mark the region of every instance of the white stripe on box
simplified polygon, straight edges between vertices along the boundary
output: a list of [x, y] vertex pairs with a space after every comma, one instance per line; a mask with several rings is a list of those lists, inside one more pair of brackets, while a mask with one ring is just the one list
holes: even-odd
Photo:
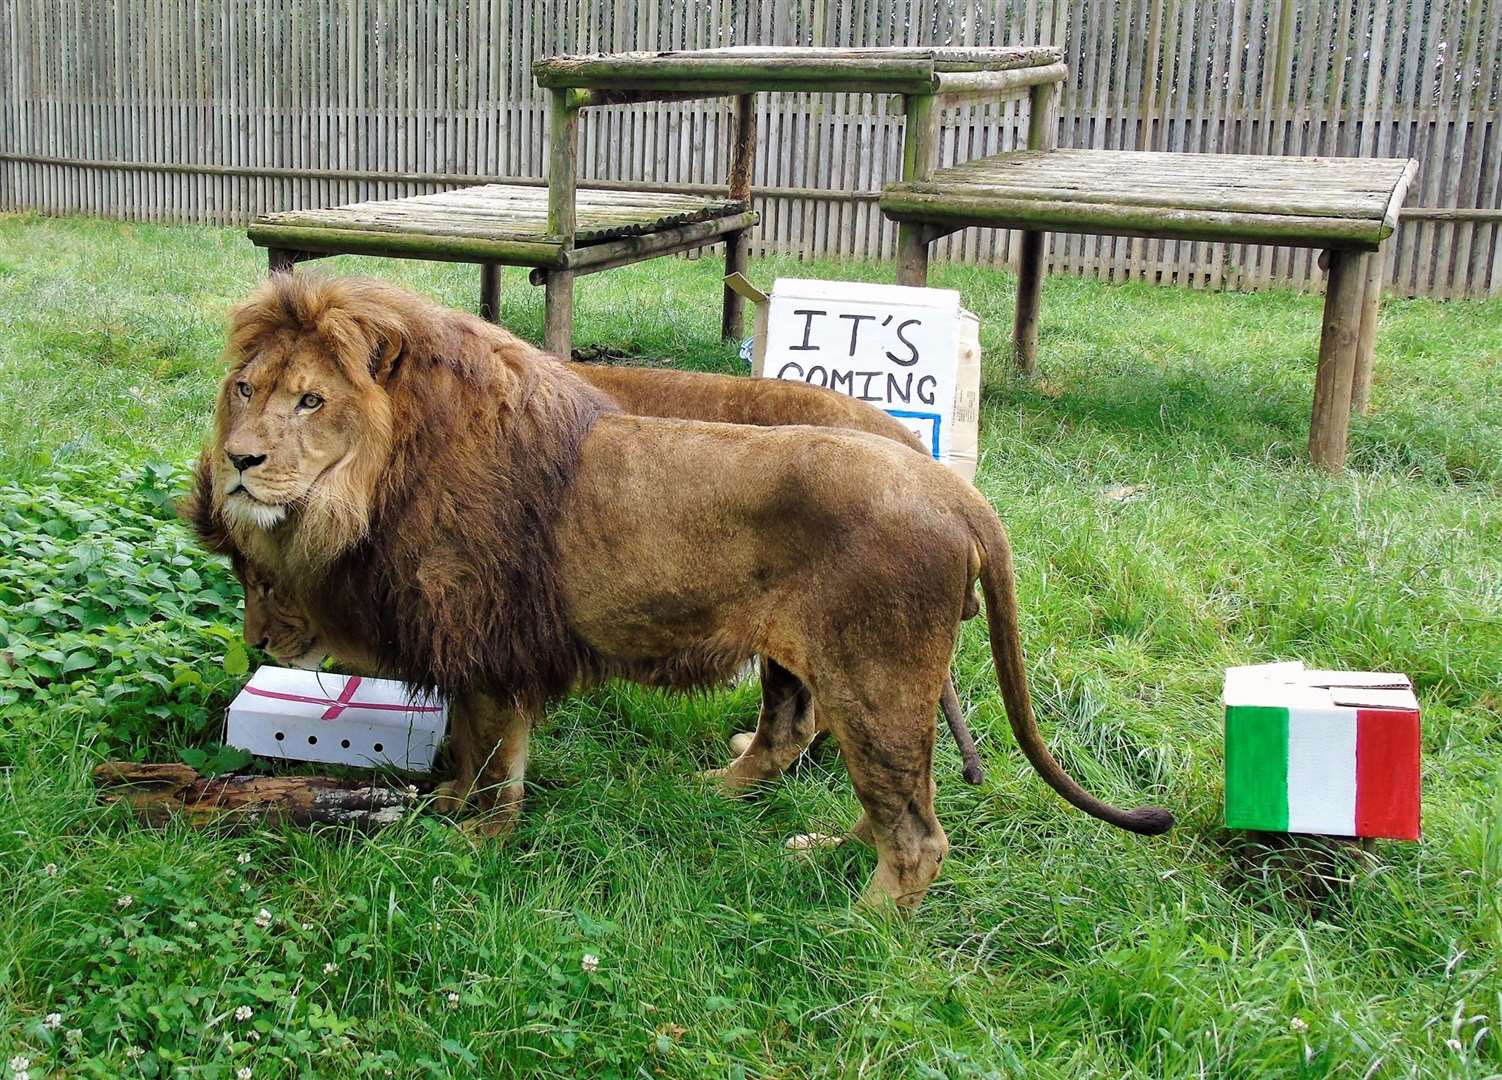
[[1287, 785], [1288, 789], [1288, 831], [1346, 836], [1355, 835], [1356, 807], [1356, 759], [1357, 715], [1353, 708], [1290, 708]]

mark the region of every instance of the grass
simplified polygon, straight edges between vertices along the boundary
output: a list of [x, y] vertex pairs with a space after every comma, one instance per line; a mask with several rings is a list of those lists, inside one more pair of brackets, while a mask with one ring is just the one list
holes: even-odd
[[[125, 589], [131, 560], [191, 563], [197, 591], [164, 590], [130, 661], [55, 674], [0, 707], [0, 1058], [29, 1057], [32, 1075], [494, 1075], [720, 1077], [1483, 1076], [1501, 1073], [1502, 946], [1502, 303], [1385, 302], [1372, 416], [1354, 421], [1350, 474], [1332, 480], [1304, 460], [1319, 300], [1287, 291], [1235, 296], [1051, 278], [1045, 290], [1041, 379], [1016, 383], [1004, 365], [1013, 283], [1007, 274], [947, 266], [935, 275], [980, 315], [986, 356], [980, 485], [1013, 531], [1032, 684], [1049, 742], [1078, 777], [1118, 802], [1154, 800], [1175, 810], [1181, 825], [1164, 839], [1129, 838], [1066, 807], [1023, 763], [1006, 730], [980, 625], [966, 626], [955, 668], [990, 775], [981, 790], [960, 784], [955, 751], [940, 747], [938, 808], [954, 846], [937, 886], [911, 922], [872, 921], [849, 908], [874, 859], [854, 846], [794, 857], [781, 844], [791, 832], [841, 832], [856, 810], [837, 755], [818, 753], [759, 803], [726, 805], [693, 778], [755, 714], [754, 687], [688, 700], [610, 686], [561, 706], [535, 745], [528, 813], [508, 846], [475, 848], [449, 826], [418, 816], [369, 840], [269, 831], [235, 839], [143, 827], [93, 801], [86, 771], [106, 752], [162, 759], [204, 747], [233, 681], [223, 670], [236, 604], [223, 568], [195, 553], [161, 506], [158, 462], [186, 463], [206, 433], [224, 313], [262, 272], [258, 255], [237, 231], [0, 216], [0, 485], [0, 524], [14, 533], [9, 577], [0, 558], [0, 635], [42, 650], [48, 596]], [[1224, 666], [1277, 658], [1411, 673], [1424, 706], [1424, 841], [1379, 844], [1375, 862], [1323, 897], [1283, 865], [1253, 858], [1220, 825], [1219, 689]], [[581, 282], [576, 339], [679, 365], [734, 372], [733, 350], [715, 341], [718, 261], [660, 260]], [[459, 306], [474, 303], [473, 268], [349, 259], [335, 268], [391, 276]], [[503, 319], [527, 338], [541, 337], [541, 293], [506, 271]], [[754, 263], [759, 285], [780, 274], [891, 280], [888, 265]], [[82, 613], [56, 663], [133, 630]], [[119, 535], [108, 574], [75, 553]], [[1131, 502], [1104, 495], [1118, 485], [1144, 485]]]

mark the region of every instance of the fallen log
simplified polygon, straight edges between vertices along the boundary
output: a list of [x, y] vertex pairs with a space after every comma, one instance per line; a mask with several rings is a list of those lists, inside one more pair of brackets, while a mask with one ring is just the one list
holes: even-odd
[[362, 832], [372, 832], [397, 821], [413, 807], [420, 791], [413, 786], [403, 790], [322, 776], [277, 776], [235, 775], [206, 778], [187, 765], [139, 763], [111, 761], [94, 768], [93, 777], [103, 802], [126, 802], [144, 822], [159, 826], [178, 819], [196, 827], [233, 829], [280, 824], [304, 827], [327, 825], [350, 827]]

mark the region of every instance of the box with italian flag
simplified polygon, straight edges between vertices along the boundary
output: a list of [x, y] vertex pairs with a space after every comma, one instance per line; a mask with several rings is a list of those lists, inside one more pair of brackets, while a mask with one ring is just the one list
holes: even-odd
[[1309, 671], [1300, 662], [1229, 668], [1225, 680], [1225, 824], [1232, 828], [1345, 836], [1418, 839], [1420, 832], [1419, 770], [1420, 714], [1408, 677], [1396, 673]]

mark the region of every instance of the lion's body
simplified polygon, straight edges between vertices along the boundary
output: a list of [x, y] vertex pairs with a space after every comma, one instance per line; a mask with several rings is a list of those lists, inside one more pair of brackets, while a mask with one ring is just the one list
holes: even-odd
[[[652, 368], [567, 363], [567, 370], [607, 395], [620, 410], [637, 415], [763, 426], [799, 425], [868, 432], [928, 456], [921, 440], [899, 421], [870, 404], [827, 389], [794, 382]], [[288, 664], [317, 667], [328, 654], [363, 673], [379, 674], [378, 663], [360, 644], [325, 630], [296, 601], [278, 591], [241, 558], [235, 564], [245, 592], [244, 623], [247, 640]], [[963, 775], [969, 783], [981, 784], [985, 774], [951, 681], [945, 680], [940, 709], [964, 759]], [[979, 609], [972, 593], [967, 595], [965, 614], [968, 619]]]
[[[678, 686], [713, 682], [756, 653], [765, 656], [778, 684], [750, 746], [724, 773], [732, 785], [772, 778], [812, 737], [814, 712], [839, 742], [866, 815], [855, 831], [879, 849], [872, 894], [916, 904], [935, 875], [948, 843], [932, 809], [933, 716], [969, 588], [980, 579], [1008, 716], [1033, 764], [1071, 801], [1128, 828], [1159, 832], [1171, 819], [1160, 812], [1114, 810], [1080, 790], [1043, 748], [1027, 701], [1006, 533], [978, 492], [941, 465], [879, 437], [821, 429], [771, 429], [630, 416], [564, 366], [497, 329], [382, 285], [280, 279], [236, 312], [230, 348], [238, 360], [220, 397], [212, 496], [215, 512], [257, 563], [406, 681], [449, 693], [463, 716], [482, 710], [477, 701], [516, 702], [522, 713], [584, 681], [613, 675]], [[480, 780], [499, 785], [518, 779], [514, 746], [480, 771]], [[481, 753], [489, 731], [505, 739], [505, 721], [471, 725]]]
[[873, 405], [833, 390], [791, 381], [726, 376], [686, 371], [569, 362], [567, 369], [610, 397], [622, 411], [637, 415], [758, 426], [803, 425], [872, 433], [927, 455], [928, 451], [917, 435], [895, 418]]

